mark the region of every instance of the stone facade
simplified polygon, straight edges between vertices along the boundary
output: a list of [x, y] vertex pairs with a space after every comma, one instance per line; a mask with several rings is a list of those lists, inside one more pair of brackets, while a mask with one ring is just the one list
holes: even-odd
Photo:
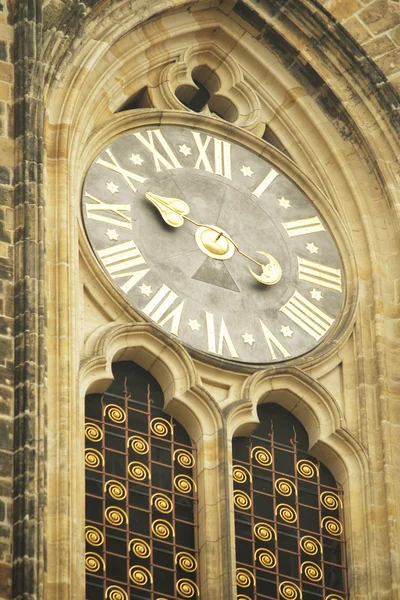
[[[312, 453], [323, 461], [344, 488], [350, 593], [352, 600], [400, 599], [399, 470], [399, 309], [400, 253], [398, 201], [399, 165], [398, 41], [399, 21], [398, 3], [385, 0], [324, 1], [324, 7], [314, 0], [118, 0], [62, 1], [23, 0], [0, 5], [0, 325], [0, 600], [23, 599], [84, 600], [84, 553], [83, 400], [85, 393], [104, 390], [112, 379], [112, 360], [133, 360], [151, 372], [164, 390], [166, 411], [178, 417], [195, 441], [199, 454], [199, 489], [202, 599], [227, 600], [235, 598], [234, 543], [229, 475], [232, 436], [253, 431], [258, 402], [277, 402], [294, 413], [308, 431]], [[200, 66], [216, 74], [225, 95], [237, 110], [231, 124], [213, 115], [211, 103], [200, 116], [205, 128], [256, 146], [262, 137], [273, 144], [269, 152], [279, 161], [278, 148], [291, 158], [320, 193], [326, 210], [339, 215], [341, 225], [333, 231], [345, 261], [348, 290], [341, 329], [329, 345], [307, 357], [256, 371], [226, 369], [193, 359], [183, 347], [141, 318], [103, 277], [84, 236], [79, 206], [81, 185], [87, 167], [105, 143], [129, 128], [149, 123], [195, 122], [196, 117], [179, 100], [179, 85], [192, 84], [191, 71]]]

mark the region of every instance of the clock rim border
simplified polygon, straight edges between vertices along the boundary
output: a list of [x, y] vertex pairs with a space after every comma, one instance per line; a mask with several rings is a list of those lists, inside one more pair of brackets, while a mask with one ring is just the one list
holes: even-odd
[[[78, 230], [79, 250], [86, 264], [97, 282], [103, 289], [135, 323], [142, 322], [148, 323], [168, 339], [173, 339], [182, 346], [192, 359], [232, 372], [253, 373], [257, 371], [292, 367], [309, 368], [329, 359], [348, 338], [354, 325], [358, 292], [358, 276], [350, 238], [340, 216], [325, 193], [296, 164], [291, 158], [264, 140], [241, 128], [211, 116], [174, 110], [144, 109], [134, 109], [116, 114], [109, 120], [94, 130], [88, 139], [79, 159], [80, 166], [80, 177], [77, 182], [78, 212]], [[113, 283], [102, 268], [92, 249], [82, 217], [82, 191], [86, 175], [96, 156], [106, 147], [122, 135], [138, 129], [165, 125], [197, 128], [204, 132], [239, 145], [265, 159], [279, 170], [306, 195], [309, 202], [314, 205], [325, 221], [338, 251], [342, 265], [344, 285], [342, 306], [332, 330], [308, 352], [296, 357], [271, 362], [261, 363], [232, 360], [186, 345], [176, 336], [169, 334], [156, 324], [144, 317], [138, 309], [128, 302], [126, 297]], [[90, 281], [84, 285], [90, 290]]]

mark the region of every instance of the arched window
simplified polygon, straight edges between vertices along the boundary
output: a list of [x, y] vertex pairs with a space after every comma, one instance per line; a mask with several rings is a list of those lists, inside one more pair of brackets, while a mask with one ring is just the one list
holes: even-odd
[[120, 362], [113, 365], [114, 381], [103, 396], [93, 394], [86, 397], [85, 421], [86, 511], [86, 600], [166, 600], [180, 598], [198, 598], [197, 492], [194, 472], [196, 459], [192, 443], [183, 427], [174, 419], [163, 412], [163, 395], [157, 382], [149, 373], [131, 362]]
[[342, 493], [328, 469], [316, 459], [307, 454], [308, 437], [304, 428], [292, 414], [275, 404], [263, 404], [259, 409], [260, 424], [251, 437], [238, 437], [233, 440], [233, 467], [238, 600], [282, 599], [287, 600], [347, 600], [344, 539], [342, 520]]

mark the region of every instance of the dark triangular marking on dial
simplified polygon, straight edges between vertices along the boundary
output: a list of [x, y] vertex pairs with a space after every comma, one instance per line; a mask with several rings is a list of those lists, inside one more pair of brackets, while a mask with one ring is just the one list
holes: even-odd
[[222, 261], [208, 257], [191, 278], [236, 292], [240, 292], [240, 291], [225, 265]]

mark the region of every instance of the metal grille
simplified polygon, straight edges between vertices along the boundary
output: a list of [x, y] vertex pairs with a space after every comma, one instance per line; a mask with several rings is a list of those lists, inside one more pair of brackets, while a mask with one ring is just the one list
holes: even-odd
[[277, 405], [267, 405], [260, 406], [259, 415], [261, 422], [254, 435], [249, 438], [237, 438], [233, 440], [233, 471], [237, 568], [236, 573], [238, 600], [282, 599], [287, 600], [348, 600], [345, 565], [345, 554], [342, 511], [343, 507], [342, 493], [327, 468], [307, 453], [308, 439], [303, 427], [292, 415]]
[[86, 600], [170, 600], [178, 598], [198, 598], [197, 492], [194, 472], [196, 459], [190, 438], [180, 424], [162, 411], [163, 397], [157, 382], [144, 370], [128, 361], [114, 364], [115, 380], [104, 396], [92, 395], [86, 397], [85, 450], [86, 484]]

